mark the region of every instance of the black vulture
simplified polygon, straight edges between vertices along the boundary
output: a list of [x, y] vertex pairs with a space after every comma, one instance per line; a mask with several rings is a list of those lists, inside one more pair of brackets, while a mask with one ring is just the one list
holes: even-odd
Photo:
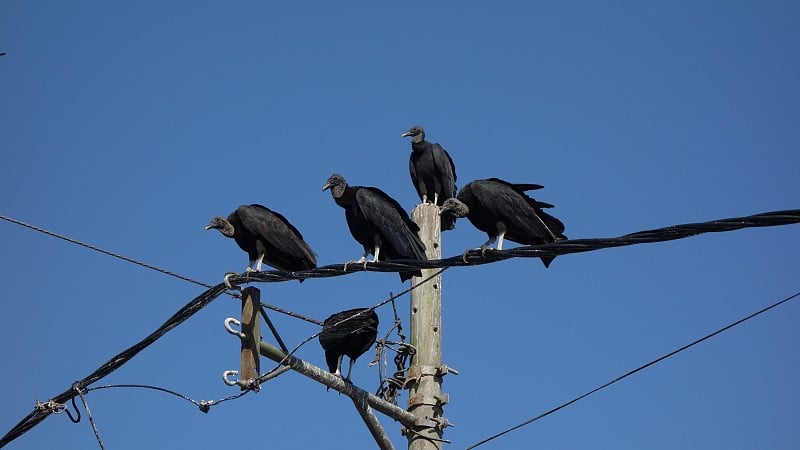
[[342, 360], [345, 355], [350, 358], [350, 364], [346, 380], [350, 380], [351, 371], [356, 359], [367, 351], [376, 340], [379, 321], [378, 316], [372, 308], [357, 308], [337, 313], [332, 315], [323, 322], [323, 329], [318, 337], [325, 354], [325, 358], [330, 372], [341, 377], [341, 366]]
[[[454, 164], [449, 154], [437, 143], [432, 143], [425, 140], [425, 130], [419, 126], [414, 126], [401, 135], [404, 137], [412, 136], [411, 143], [412, 151], [410, 156], [409, 167], [411, 178], [418, 195], [423, 203], [430, 202], [433, 196], [432, 202], [438, 206], [442, 206], [445, 200], [456, 196], [456, 174]], [[456, 217], [449, 213], [444, 213], [441, 217], [441, 230], [450, 230], [455, 227]]]
[[[364, 252], [358, 263], [366, 262], [367, 255], [374, 254], [371, 262], [401, 259], [418, 260], [427, 260], [424, 244], [418, 236], [419, 227], [409, 217], [398, 202], [376, 187], [350, 186], [340, 174], [332, 174], [322, 190], [330, 189], [333, 198], [338, 205], [345, 209], [345, 217], [352, 236], [363, 246]], [[402, 282], [414, 276], [422, 276], [419, 270], [400, 272]]]
[[[537, 184], [514, 184], [495, 178], [489, 179], [472, 181], [462, 188], [455, 199], [447, 199], [442, 208], [443, 212], [449, 212], [458, 217], [467, 217], [476, 228], [487, 233], [489, 237], [488, 241], [479, 247], [482, 251], [498, 239], [497, 249], [501, 251], [504, 238], [521, 244], [532, 245], [548, 243], [566, 239], [563, 222], [541, 210], [554, 205], [537, 201], [524, 193], [527, 191], [544, 187]], [[555, 257], [542, 257], [543, 263], [547, 268]]]
[[219, 216], [213, 218], [205, 230], [218, 229], [224, 236], [233, 238], [241, 249], [248, 253], [249, 264], [245, 271], [261, 271], [262, 262], [283, 271], [298, 271], [316, 268], [316, 256], [297, 229], [282, 215], [258, 204], [241, 205], [225, 219]]

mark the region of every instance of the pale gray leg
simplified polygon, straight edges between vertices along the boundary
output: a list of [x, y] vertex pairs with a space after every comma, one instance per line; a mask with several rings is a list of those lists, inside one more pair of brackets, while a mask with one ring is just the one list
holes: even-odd
[[352, 368], [356, 360], [350, 359], [350, 362], [347, 376], [345, 378], [346, 381], [350, 381], [351, 371], [352, 373]]

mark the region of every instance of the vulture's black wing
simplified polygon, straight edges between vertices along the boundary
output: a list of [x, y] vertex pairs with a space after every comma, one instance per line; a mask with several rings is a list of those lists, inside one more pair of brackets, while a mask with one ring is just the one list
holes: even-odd
[[396, 255], [386, 255], [402, 259], [409, 259], [426, 260], [425, 247], [418, 235], [419, 228], [417, 224], [412, 221], [399, 203], [379, 189], [370, 187], [364, 187], [356, 193], [356, 204], [361, 214], [367, 221], [380, 230], [384, 241], [384, 246], [389, 245], [394, 249]]
[[262, 240], [266, 248], [265, 262], [282, 270], [294, 271], [310, 269], [316, 267], [316, 256], [297, 228], [292, 224], [281, 214], [261, 205], [254, 204], [241, 207], [237, 210], [239, 219], [247, 231]]

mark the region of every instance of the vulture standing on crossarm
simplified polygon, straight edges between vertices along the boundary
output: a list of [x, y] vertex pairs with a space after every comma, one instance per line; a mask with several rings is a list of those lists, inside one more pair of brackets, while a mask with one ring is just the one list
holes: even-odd
[[260, 273], [262, 262], [283, 271], [299, 271], [311, 269], [316, 267], [316, 256], [297, 229], [282, 215], [258, 204], [240, 206], [226, 218], [219, 216], [213, 218], [205, 230], [216, 229], [226, 237], [233, 238], [240, 248], [248, 253], [249, 263], [246, 272], [255, 271]]
[[[444, 201], [456, 195], [456, 177], [455, 167], [451, 157], [438, 143], [432, 143], [425, 140], [425, 130], [419, 126], [414, 126], [401, 135], [404, 137], [411, 137], [411, 143], [412, 151], [410, 156], [409, 167], [411, 178], [418, 195], [423, 203], [431, 202], [441, 207]], [[455, 227], [456, 217], [449, 213], [443, 213], [441, 217], [441, 230], [450, 230]]]
[[[340, 174], [332, 174], [323, 187], [323, 191], [329, 189], [335, 202], [345, 210], [345, 216], [351, 235], [364, 247], [364, 253], [357, 263], [365, 262], [368, 254], [374, 255], [372, 262], [402, 259], [415, 260], [427, 260], [424, 244], [418, 236], [419, 227], [409, 217], [398, 202], [376, 187], [350, 186]], [[399, 272], [402, 282], [414, 276], [422, 276], [420, 270]]]
[[[543, 211], [543, 208], [553, 208], [551, 204], [537, 201], [524, 193], [528, 191], [544, 187], [537, 184], [514, 184], [495, 178], [489, 179], [472, 181], [462, 188], [456, 198], [448, 199], [442, 207], [442, 211], [451, 213], [457, 217], [467, 217], [476, 228], [487, 233], [490, 239], [478, 248], [484, 250], [497, 240], [497, 250], [502, 250], [503, 240], [505, 239], [525, 245], [536, 245], [568, 239], [563, 233], [565, 228], [561, 221]], [[555, 257], [542, 257], [543, 263], [547, 268]]]
[[331, 315], [323, 323], [323, 329], [318, 337], [325, 354], [325, 358], [330, 372], [341, 377], [341, 363], [345, 355], [350, 358], [350, 366], [345, 380], [350, 380], [351, 371], [356, 359], [367, 351], [376, 340], [379, 321], [378, 316], [374, 310], [369, 308], [356, 308]]

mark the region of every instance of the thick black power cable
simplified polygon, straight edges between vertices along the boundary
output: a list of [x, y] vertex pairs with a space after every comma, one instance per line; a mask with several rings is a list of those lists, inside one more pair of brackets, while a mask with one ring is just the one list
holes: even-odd
[[[77, 382], [69, 389], [50, 399], [55, 404], [63, 404], [77, 395], [75, 388], [83, 389], [114, 371], [126, 363], [138, 353], [196, 313], [227, 290], [226, 286], [222, 283], [194, 298], [178, 311], [156, 330], [141, 341], [116, 355], [83, 379]], [[0, 447], [4, 446], [26, 432], [45, 418], [52, 412], [43, 408], [36, 408], [16, 425], [4, 436], [0, 440]]]
[[515, 430], [519, 429], [567, 407], [597, 392], [645, 369], [677, 354], [749, 320], [800, 296], [800, 291], [790, 296], [734, 322], [675, 350], [638, 367], [573, 399], [528, 420], [485, 439], [464, 449], [470, 450], [489, 442]]
[[706, 233], [734, 231], [744, 228], [784, 225], [800, 223], [800, 209], [793, 209], [699, 223], [684, 224], [638, 232], [612, 238], [574, 239], [533, 246], [524, 246], [501, 251], [493, 250], [471, 250], [461, 255], [444, 259], [423, 261], [411, 260], [397, 260], [364, 264], [330, 265], [304, 271], [292, 272], [275, 271], [255, 272], [231, 277], [230, 282], [236, 284], [244, 284], [252, 282], [279, 282], [312, 278], [326, 278], [364, 271], [375, 272], [400, 272], [413, 270], [463, 266], [481, 265], [513, 258], [542, 258], [639, 244], [661, 242], [684, 238]]
[[[481, 265], [513, 258], [541, 258], [647, 243], [662, 242], [689, 237], [705, 233], [734, 231], [742, 228], [776, 226], [800, 223], [800, 209], [792, 209], [698, 223], [683, 224], [638, 232], [612, 238], [574, 239], [533, 246], [524, 246], [506, 250], [489, 250], [485, 251], [471, 250], [462, 255], [443, 259], [422, 261], [412, 260], [399, 260], [362, 264], [334, 264], [304, 271], [292, 272], [275, 271], [253, 272], [230, 277], [229, 281], [234, 284], [246, 284], [252, 282], [279, 282], [312, 278], [324, 278], [345, 275], [361, 271], [380, 272], [397, 272], [458, 266]], [[0, 215], [0, 218], [99, 252], [122, 259], [147, 268], [209, 288], [210, 285], [140, 262], [17, 220]]]

